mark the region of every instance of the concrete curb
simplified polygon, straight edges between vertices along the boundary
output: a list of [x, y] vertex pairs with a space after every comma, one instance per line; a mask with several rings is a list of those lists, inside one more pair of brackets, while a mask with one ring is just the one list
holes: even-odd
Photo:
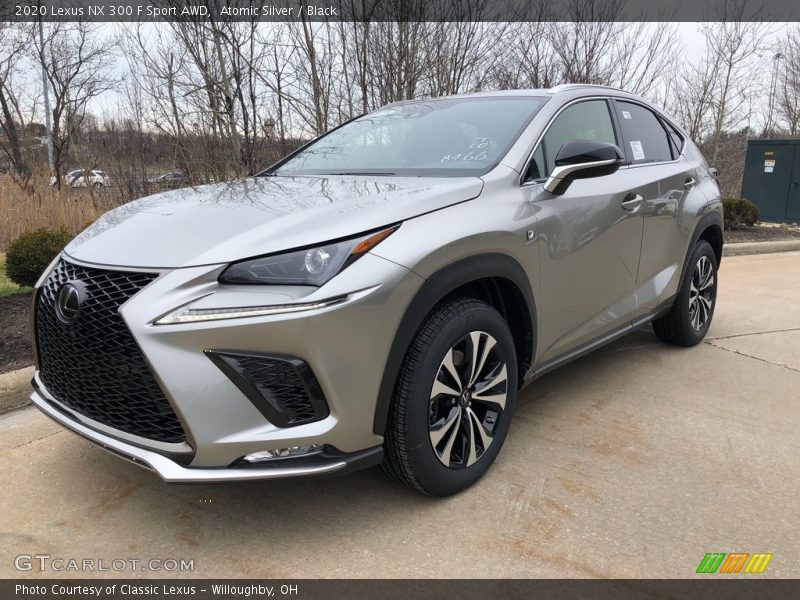
[[30, 382], [33, 376], [34, 370], [34, 366], [21, 369], [1, 374], [0, 375], [0, 413], [2, 413], [31, 403], [28, 396], [31, 392]]
[[723, 256], [730, 256], [760, 254], [784, 252], [796, 251], [800, 251], [800, 239], [794, 240], [757, 242], [732, 243], [723, 245]]

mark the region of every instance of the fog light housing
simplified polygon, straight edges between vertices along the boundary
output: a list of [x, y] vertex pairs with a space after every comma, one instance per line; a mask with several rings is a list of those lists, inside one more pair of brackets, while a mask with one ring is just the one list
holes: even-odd
[[263, 451], [258, 452], [247, 455], [242, 460], [247, 463], [260, 463], [269, 461], [280, 460], [302, 456], [308, 456], [321, 453], [323, 449], [323, 445], [310, 444], [312, 445], [302, 445]]

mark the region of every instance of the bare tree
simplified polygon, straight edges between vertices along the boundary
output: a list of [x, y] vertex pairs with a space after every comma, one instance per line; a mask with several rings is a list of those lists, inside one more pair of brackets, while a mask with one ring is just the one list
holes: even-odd
[[[354, 81], [360, 97], [359, 110], [355, 109], [355, 98], [350, 106], [351, 116], [369, 111], [371, 107], [370, 80], [371, 49], [373, 32], [371, 25], [371, 20], [376, 10], [381, 4], [382, 0], [339, 0], [339, 4], [343, 17], [340, 27], [343, 50], [342, 55], [342, 60], [345, 67], [344, 71], [349, 74], [347, 84]], [[350, 97], [356, 94], [350, 94], [347, 99], [350, 104]], [[352, 19], [348, 22], [343, 19]]]
[[92, 100], [114, 87], [116, 82], [111, 75], [113, 42], [101, 39], [96, 25], [84, 22], [67, 23], [61, 22], [46, 24], [42, 45], [37, 38], [34, 47], [34, 58], [45, 71], [45, 77], [53, 97], [51, 110], [54, 165], [56, 185], [60, 187], [63, 162], [67, 152], [86, 115], [87, 107]]
[[7, 158], [10, 166], [10, 172], [13, 177], [24, 182], [30, 177], [30, 169], [23, 155], [23, 147], [22, 136], [25, 122], [20, 105], [21, 72], [20, 65], [24, 57], [24, 52], [31, 40], [31, 29], [8, 23], [0, 22], [0, 149]]
[[[719, 162], [722, 147], [722, 138], [725, 131], [739, 128], [750, 115], [749, 103], [755, 91], [759, 89], [759, 56], [768, 28], [760, 22], [736, 21], [708, 24], [702, 28], [706, 43], [708, 60], [715, 68], [711, 75], [711, 98], [710, 107], [712, 122], [707, 148], [708, 159], [713, 163]], [[738, 11], [731, 15], [734, 19], [748, 9], [745, 0], [731, 0], [734, 5], [727, 8]]]
[[663, 84], [667, 76], [676, 71], [682, 54], [682, 50], [675, 25], [670, 23], [628, 23], [618, 28], [616, 43], [606, 59], [606, 79], [610, 84], [639, 95], [656, 97], [663, 92]]
[[190, 112], [186, 99], [187, 91], [183, 89], [182, 79], [187, 68], [185, 55], [176, 45], [171, 31], [161, 27], [153, 31], [140, 24], [133, 28], [125, 28], [121, 31], [119, 42], [128, 61], [130, 82], [138, 97], [136, 101], [144, 125], [164, 134], [170, 140], [173, 151], [172, 162], [192, 179], [195, 165], [192, 159], [191, 136], [191, 124], [197, 117]]
[[274, 90], [276, 99], [277, 126], [281, 149], [283, 153], [287, 153], [287, 119], [285, 107], [284, 92], [285, 71], [288, 64], [282, 58], [279, 52], [279, 45], [273, 44], [270, 56], [270, 67], [259, 75], [262, 79], [267, 77], [270, 82], [269, 88]]
[[305, 12], [302, 12], [300, 30], [291, 27], [290, 31], [294, 34], [295, 47], [298, 51], [294, 54], [301, 59], [296, 65], [310, 89], [310, 97], [313, 108], [313, 131], [319, 135], [328, 129], [328, 113], [330, 105], [329, 85], [333, 62], [335, 58], [331, 53], [331, 37], [332, 33], [330, 23], [326, 22], [318, 26], [314, 23], [310, 22]]
[[370, 102], [371, 106], [380, 106], [392, 102], [416, 98], [422, 93], [422, 83], [427, 75], [430, 62], [426, 52], [430, 47], [427, 42], [431, 27], [425, 21], [428, 14], [424, 0], [383, 0], [380, 6], [383, 18], [392, 18], [392, 21], [381, 20], [372, 24], [369, 52]]
[[795, 26], [789, 30], [779, 44], [780, 50], [783, 57], [778, 78], [776, 103], [778, 115], [792, 136], [796, 136], [800, 131], [800, 27]]
[[[561, 13], [555, 13], [557, 9], [541, 4], [532, 7], [537, 11], [537, 21], [516, 24], [508, 28], [507, 35], [496, 41], [495, 50], [501, 55], [494, 69], [494, 86], [501, 88], [546, 88], [562, 83], [582, 83], [608, 85], [623, 88], [631, 92], [652, 97], [663, 95], [666, 78], [673, 72], [681, 54], [680, 41], [673, 23], [618, 23], [624, 3], [620, 0], [597, 2], [591, 0], [573, 0], [560, 7]], [[569, 19], [561, 21], [548, 21], [556, 17]]]
[[[479, 21], [480, 14], [484, 3], [480, 1], [473, 4], [468, 2], [458, 5], [460, 9], [473, 14], [475, 18], [467, 18], [444, 23], [432, 23], [428, 43], [428, 55], [431, 61], [427, 89], [430, 95], [435, 96], [463, 93], [469, 91], [479, 91], [488, 85], [491, 72], [498, 55], [492, 51], [497, 42], [497, 37], [503, 35], [508, 24], [487, 24]], [[469, 8], [475, 8], [474, 14]]]
[[696, 63], [685, 63], [680, 72], [676, 72], [669, 79], [667, 85], [668, 108], [677, 119], [693, 140], [700, 141], [707, 135], [713, 126], [712, 108], [715, 98], [716, 75], [718, 71], [721, 58], [717, 55], [706, 55]]
[[234, 112], [234, 123], [238, 125], [239, 141], [235, 145], [239, 153], [239, 161], [244, 172], [248, 175], [254, 174], [258, 167], [258, 157], [271, 136], [274, 123], [268, 112], [269, 94], [259, 82], [257, 74], [267, 68], [268, 54], [260, 44], [257, 35], [257, 20], [244, 23], [226, 23], [223, 28], [223, 38], [225, 43], [222, 47], [227, 55], [231, 73], [230, 91], [238, 108]]
[[[503, 89], [550, 88], [563, 80], [558, 58], [550, 41], [551, 37], [550, 31], [556, 24], [544, 20], [544, 12], [542, 18], [536, 21], [510, 24], [506, 28], [504, 37], [500, 39], [494, 50], [497, 58], [493, 63], [491, 70], [493, 87]], [[541, 10], [545, 11], [545, 5], [540, 3]]]

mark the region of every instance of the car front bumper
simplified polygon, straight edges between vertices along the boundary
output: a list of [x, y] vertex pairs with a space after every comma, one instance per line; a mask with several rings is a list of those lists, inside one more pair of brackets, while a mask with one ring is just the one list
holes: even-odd
[[154, 472], [165, 482], [176, 483], [199, 483], [313, 476], [342, 473], [379, 464], [382, 460], [382, 446], [348, 454], [333, 454], [323, 453], [302, 459], [284, 459], [266, 463], [261, 466], [251, 465], [200, 468], [185, 466], [166, 455], [131, 444], [85, 425], [64, 407], [56, 408], [59, 404], [35, 381], [31, 398], [35, 405], [49, 417], [66, 428], [91, 441], [108, 452]]
[[[202, 482], [330, 474], [380, 463], [383, 438], [373, 432], [375, 408], [386, 359], [403, 312], [423, 281], [418, 275], [390, 261], [368, 254], [343, 271], [323, 288], [309, 290], [282, 286], [220, 286], [216, 281], [223, 264], [162, 271], [159, 277], [120, 307], [119, 312], [136, 341], [185, 430], [185, 443], [163, 443], [109, 428], [63, 405], [47, 390], [37, 370], [31, 400], [49, 417], [111, 452], [150, 469], [168, 482]], [[295, 357], [307, 363], [320, 387], [330, 412], [323, 419], [291, 427], [280, 427], [270, 422], [222, 370], [209, 359], [208, 351], [272, 354]], [[343, 301], [328, 307], [286, 314], [164, 325], [153, 324], [161, 316], [188, 303], [205, 308], [282, 305], [313, 302], [323, 297], [344, 297]], [[242, 463], [243, 456], [264, 451], [306, 445], [321, 446], [323, 451], [315, 455], [274, 459], [258, 463]], [[131, 272], [132, 267], [111, 267]]]

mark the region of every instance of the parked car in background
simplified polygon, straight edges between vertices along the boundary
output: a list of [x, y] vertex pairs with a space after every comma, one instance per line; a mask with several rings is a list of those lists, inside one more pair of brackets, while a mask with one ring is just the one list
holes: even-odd
[[[569, 84], [545, 90], [493, 92], [396, 103], [338, 127], [256, 176], [242, 180], [163, 192], [111, 210], [69, 244], [36, 285], [34, 319], [38, 361], [32, 399], [50, 417], [115, 454], [152, 469], [168, 482], [201, 482], [320, 475], [380, 464], [401, 483], [421, 492], [444, 497], [467, 488], [489, 469], [508, 435], [518, 391], [541, 375], [649, 323], [663, 342], [685, 347], [700, 343], [713, 320], [723, 242], [723, 212], [717, 180], [689, 135], [644, 99], [613, 88]], [[704, 364], [674, 375], [704, 381]], [[642, 375], [619, 370], [620, 386]]]
[[185, 173], [179, 170], [175, 170], [161, 174], [157, 177], [148, 180], [148, 183], [154, 184], [166, 188], [170, 188], [179, 187], [188, 184], [188, 178]]
[[[94, 187], [107, 187], [111, 185], [111, 179], [104, 171], [96, 169], [87, 170], [85, 169], [75, 169], [66, 173], [62, 181], [71, 188]], [[50, 180], [50, 185], [56, 185], [56, 179], [53, 175]]]

